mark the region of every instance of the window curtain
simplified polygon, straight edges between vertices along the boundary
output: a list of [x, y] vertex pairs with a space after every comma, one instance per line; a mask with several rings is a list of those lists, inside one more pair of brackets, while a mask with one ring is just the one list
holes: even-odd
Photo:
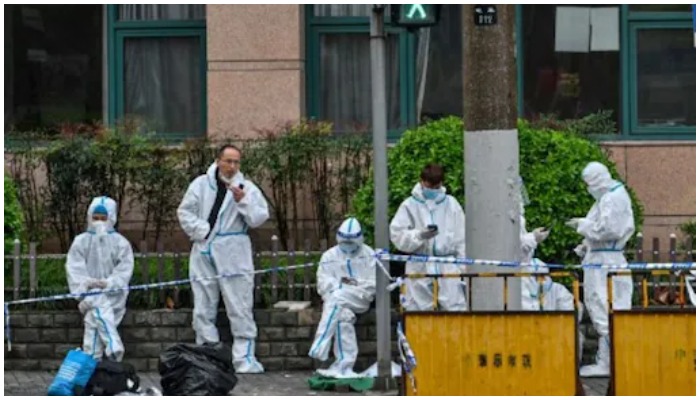
[[[154, 38], [137, 37], [124, 39], [124, 91], [125, 113], [127, 118], [136, 120], [143, 130], [167, 133], [200, 133], [203, 115], [202, 104], [202, 90], [200, 48], [206, 44], [200, 42], [199, 37], [160, 37]], [[205, 18], [205, 5], [150, 5], [119, 5], [119, 16], [121, 20], [141, 21], [164, 20], [196, 20]]]
[[172, 133], [200, 133], [202, 116], [202, 86], [200, 70], [200, 47], [199, 38], [187, 37], [173, 37], [169, 38], [142, 38], [126, 39], [124, 47], [125, 89], [125, 113], [128, 118], [135, 118], [145, 130]]
[[[371, 82], [370, 43], [369, 34], [347, 33], [323, 34], [320, 39], [320, 81], [321, 85], [320, 114], [322, 119], [332, 121], [337, 132], [353, 132], [371, 129], [371, 115], [372, 105]], [[387, 121], [389, 129], [401, 127], [399, 69], [399, 44], [397, 35], [388, 35], [386, 43], [387, 99]], [[370, 17], [372, 5], [323, 4], [314, 6], [314, 15], [322, 17]]]
[[205, 5], [171, 4], [162, 5], [154, 4], [136, 4], [132, 5], [119, 5], [119, 19], [123, 21], [137, 21], [160, 20], [201, 20], [205, 19]]

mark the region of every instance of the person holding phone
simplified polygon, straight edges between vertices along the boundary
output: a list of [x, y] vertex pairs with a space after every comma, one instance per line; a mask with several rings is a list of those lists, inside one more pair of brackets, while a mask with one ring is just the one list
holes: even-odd
[[356, 218], [348, 218], [341, 225], [336, 234], [337, 245], [324, 252], [317, 270], [317, 290], [323, 301], [323, 312], [308, 356], [321, 361], [327, 361], [332, 343], [335, 360], [327, 369], [321, 369], [317, 371], [320, 375], [338, 378], [357, 376], [353, 371], [358, 354], [358, 347], [355, 329], [356, 315], [367, 312], [376, 292], [376, 269], [373, 249], [365, 245], [361, 225]]
[[[420, 182], [415, 185], [410, 196], [400, 206], [390, 225], [390, 233], [391, 241], [397, 249], [405, 253], [445, 257], [465, 257], [465, 216], [462, 207], [454, 197], [447, 194], [443, 185], [444, 177], [443, 167], [437, 164], [427, 164], [420, 174]], [[465, 286], [459, 278], [439, 278], [438, 283], [438, 305], [444, 311], [465, 311], [467, 307]], [[406, 294], [404, 306], [407, 310], [431, 310], [433, 306], [433, 279], [409, 279], [406, 284]], [[464, 267], [457, 264], [410, 262], [406, 264], [406, 273], [426, 273], [430, 274], [449, 273], [461, 273], [465, 271]]]
[[[217, 159], [208, 169], [206, 174], [200, 176], [191, 183], [178, 209], [178, 218], [183, 230], [193, 242], [190, 258], [189, 270], [194, 298], [192, 325], [196, 333], [196, 344], [218, 343], [220, 339], [215, 324], [220, 294], [223, 298], [233, 337], [233, 364], [237, 373], [261, 373], [265, 371], [254, 355], [257, 329], [253, 316], [253, 298], [254, 282], [252, 273], [254, 268], [251, 242], [247, 229], [259, 227], [269, 218], [268, 205], [260, 190], [240, 172], [241, 151], [233, 145], [224, 145], [219, 149]], [[230, 277], [200, 281], [195, 279], [217, 276], [222, 274], [235, 274]]]

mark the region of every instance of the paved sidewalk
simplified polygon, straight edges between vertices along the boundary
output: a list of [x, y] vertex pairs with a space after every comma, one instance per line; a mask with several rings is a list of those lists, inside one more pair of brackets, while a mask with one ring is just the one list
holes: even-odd
[[[362, 393], [348, 392], [316, 392], [309, 389], [307, 379], [311, 376], [311, 372], [270, 372], [259, 375], [237, 375], [239, 380], [231, 395], [238, 396], [313, 396], [318, 395], [331, 396], [338, 395], [342, 396], [373, 395], [379, 395], [383, 393], [371, 392]], [[46, 395], [46, 391], [56, 373], [33, 371], [4, 371], [4, 396], [23, 396]], [[160, 389], [160, 377], [158, 373], [139, 373], [141, 388], [155, 387]], [[396, 390], [386, 395], [397, 395]]]
[[[238, 375], [239, 382], [230, 395], [239, 396], [314, 396], [318, 395], [333, 396], [380, 395], [384, 393], [371, 392], [361, 393], [347, 392], [317, 392], [309, 390], [307, 379], [311, 376], [311, 372], [300, 372], [269, 372], [262, 375]], [[55, 373], [34, 371], [4, 371], [4, 396], [25, 396], [46, 395], [46, 391], [54, 377]], [[608, 379], [583, 379], [583, 385], [587, 395], [602, 396], [606, 394]], [[160, 389], [160, 376], [156, 373], [139, 373], [142, 388], [155, 387]], [[384, 395], [397, 395], [396, 391]]]

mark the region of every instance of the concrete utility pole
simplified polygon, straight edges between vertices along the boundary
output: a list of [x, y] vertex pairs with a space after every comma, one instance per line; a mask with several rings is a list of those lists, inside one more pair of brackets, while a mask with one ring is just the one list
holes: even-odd
[[[519, 146], [517, 128], [517, 95], [514, 33], [515, 5], [499, 5], [485, 6], [463, 5], [464, 115], [465, 134], [464, 138], [466, 217], [466, 253], [469, 258], [474, 258], [513, 261], [519, 259], [519, 227], [518, 208]], [[503, 308], [503, 280], [492, 278], [472, 279], [472, 310], [499, 310]], [[508, 309], [520, 310], [520, 279], [508, 279]], [[494, 267], [476, 266], [470, 269], [476, 272], [506, 272], [514, 269]]]
[[[370, 50], [371, 74], [373, 152], [374, 167], [375, 241], [375, 248], [389, 249], [388, 194], [387, 137], [387, 131], [385, 79], [385, 54], [384, 5], [374, 5], [370, 25]], [[392, 388], [391, 363], [391, 333], [390, 296], [386, 288], [390, 282], [378, 267], [376, 273], [376, 305], [378, 377], [375, 381], [375, 390], [388, 390]], [[385, 267], [388, 271], [388, 263], [384, 262]]]

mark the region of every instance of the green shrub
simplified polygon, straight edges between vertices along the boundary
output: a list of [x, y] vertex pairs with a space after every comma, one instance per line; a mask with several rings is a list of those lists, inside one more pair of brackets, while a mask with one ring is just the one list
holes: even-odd
[[[582, 238], [564, 224], [569, 218], [585, 216], [593, 202], [580, 176], [583, 168], [589, 161], [598, 161], [608, 166], [615, 179], [620, 179], [613, 163], [598, 145], [575, 134], [533, 129], [525, 122], [520, 121], [518, 126], [520, 143], [520, 171], [531, 201], [525, 212], [529, 230], [539, 226], [552, 227], [552, 234], [538, 249], [537, 256], [547, 262], [576, 262], [580, 260], [572, 251]], [[401, 202], [406, 198], [417, 181], [421, 170], [427, 162], [441, 163], [446, 169], [445, 185], [448, 191], [464, 205], [463, 168], [463, 125], [461, 120], [455, 117], [448, 117], [405, 132], [400, 141], [389, 153], [389, 215], [393, 216]], [[354, 204], [357, 217], [362, 223], [369, 240], [373, 241], [374, 218], [373, 191], [374, 182], [371, 178], [360, 190], [355, 198]], [[637, 228], [642, 226], [642, 208], [632, 190], [628, 188], [632, 198]]]
[[4, 248], [5, 254], [12, 254], [14, 246], [14, 239], [21, 239], [24, 232], [22, 210], [17, 195], [16, 189], [12, 180], [5, 174], [4, 181]]

